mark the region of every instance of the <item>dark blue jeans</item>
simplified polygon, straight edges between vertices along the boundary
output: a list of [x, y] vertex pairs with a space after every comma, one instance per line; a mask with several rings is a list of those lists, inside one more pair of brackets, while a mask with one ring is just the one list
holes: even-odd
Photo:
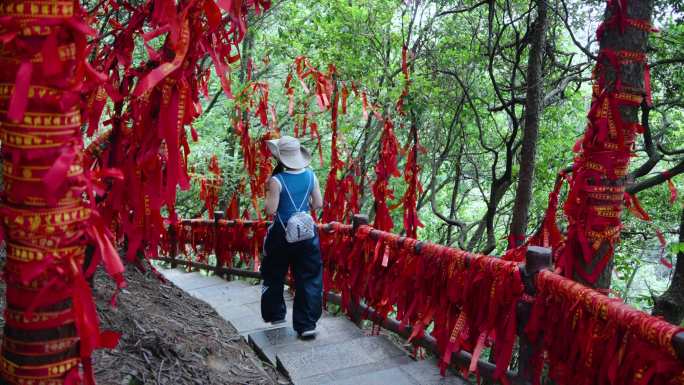
[[293, 313], [293, 328], [299, 333], [314, 329], [322, 311], [322, 262], [318, 235], [312, 239], [294, 243], [288, 243], [285, 238], [285, 231], [277, 219], [266, 237], [264, 248], [266, 253], [263, 259], [261, 269], [263, 284], [261, 300], [261, 314], [264, 321], [269, 322], [285, 319], [286, 313], [286, 305], [283, 297], [284, 283], [289, 267], [292, 267], [295, 289], [295, 293]]

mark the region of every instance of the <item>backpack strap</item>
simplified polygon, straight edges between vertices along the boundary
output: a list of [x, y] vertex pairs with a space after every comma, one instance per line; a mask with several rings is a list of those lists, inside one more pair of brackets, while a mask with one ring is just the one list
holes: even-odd
[[277, 174], [275, 177], [281, 182], [283, 188], [286, 192], [290, 201], [298, 213], [306, 202], [311, 192], [311, 188], [313, 176], [312, 172], [306, 169], [305, 173], [309, 176], [308, 180], [308, 184], [306, 189], [306, 193], [302, 201], [299, 205], [296, 204], [290, 192], [284, 179], [281, 175]]
[[[305, 170], [305, 173], [309, 175], [308, 182], [306, 193], [300, 205], [297, 206], [288, 188], [284, 178], [279, 174], [273, 176], [280, 182], [282, 187], [286, 192], [290, 201], [297, 212], [300, 212], [305, 203], [312, 191], [313, 172], [309, 170]], [[286, 225], [282, 220], [278, 212], [276, 210], [276, 215], [284, 230], [286, 230]]]
[[313, 171], [309, 170], [306, 170], [306, 172], [309, 176], [308, 181], [308, 183], [305, 196], [304, 196], [303, 200], [298, 209], [298, 211], [300, 211], [304, 204], [309, 198], [313, 190], [313, 180], [314, 176]]
[[282, 188], [286, 191], [287, 195], [291, 202], [293, 207], [296, 208], [297, 206], [294, 201], [288, 188], [284, 178], [279, 174], [278, 174], [275, 176], [281, 184]]

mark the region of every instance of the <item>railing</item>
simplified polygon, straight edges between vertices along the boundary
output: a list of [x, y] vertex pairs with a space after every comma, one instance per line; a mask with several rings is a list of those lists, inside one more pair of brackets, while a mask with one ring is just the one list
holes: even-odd
[[[537, 384], [545, 365], [550, 377], [560, 385], [577, 383], [618, 384], [666, 384], [677, 376], [684, 378], [684, 334], [681, 329], [639, 311], [549, 271], [550, 250], [531, 246], [522, 265], [492, 257], [474, 254], [373, 229], [364, 216], [355, 216], [353, 226], [334, 223], [319, 225], [324, 259], [324, 283], [328, 301], [339, 305], [356, 323], [366, 318], [439, 356], [443, 368], [448, 365], [477, 371], [482, 378], [517, 384]], [[183, 220], [178, 226], [169, 228], [162, 261], [211, 271], [222, 276], [260, 277], [254, 268], [269, 222], [222, 220], [219, 212], [216, 220]], [[189, 245], [199, 253], [216, 253], [217, 264], [178, 258], [179, 245], [184, 253]], [[491, 362], [479, 358], [485, 346], [493, 345]], [[240, 255], [240, 260], [253, 268], [241, 268], [233, 264], [233, 255]], [[509, 362], [517, 350], [517, 366], [512, 371]]]

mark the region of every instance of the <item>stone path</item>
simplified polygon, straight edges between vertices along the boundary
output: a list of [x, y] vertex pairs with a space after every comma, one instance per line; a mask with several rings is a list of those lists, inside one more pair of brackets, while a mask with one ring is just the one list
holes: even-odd
[[215, 276], [206, 276], [199, 273], [186, 273], [177, 269], [158, 269], [163, 275], [177, 286], [195, 297], [208, 303], [225, 319], [232, 324], [264, 360], [276, 366], [297, 385], [311, 384], [360, 385], [390, 384], [395, 385], [468, 385], [467, 381], [453, 374], [441, 378], [435, 359], [415, 361], [403, 350], [384, 336], [368, 336], [345, 316], [335, 316], [325, 313], [318, 325], [319, 334], [315, 340], [305, 341], [299, 340], [291, 326], [292, 298], [287, 294], [286, 300], [288, 308], [287, 318], [288, 324], [273, 326], [263, 322], [260, 316], [260, 286], [241, 281], [227, 281]]

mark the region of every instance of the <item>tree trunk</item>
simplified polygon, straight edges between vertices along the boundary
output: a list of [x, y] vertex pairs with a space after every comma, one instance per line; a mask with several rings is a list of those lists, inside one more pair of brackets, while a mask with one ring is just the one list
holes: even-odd
[[543, 78], [543, 62], [547, 23], [547, 2], [543, 0], [536, 0], [537, 18], [532, 29], [527, 71], [527, 86], [525, 114], [521, 153], [520, 168], [510, 230], [509, 248], [522, 244], [525, 238], [529, 217], [528, 213], [531, 200], [539, 123], [542, 110]]
[[239, 82], [243, 87], [246, 80], [252, 76], [248, 72], [252, 69], [250, 62], [252, 60], [254, 40], [254, 33], [249, 29], [247, 29], [244, 39], [242, 43], [242, 50], [240, 64]]
[[[664, 293], [655, 299], [655, 304], [652, 315], [661, 316], [669, 322], [676, 325], [680, 325], [684, 319], [684, 252], [680, 251], [677, 256], [674, 273], [669, 287]], [[684, 244], [684, 209], [682, 209], [679, 231], [679, 242]]]
[[[653, 0], [610, 1], [605, 13], [604, 24], [599, 28], [600, 42], [600, 52], [596, 70], [592, 105], [589, 112], [589, 122], [574, 164], [570, 190], [564, 209], [569, 221], [567, 240], [558, 262], [563, 274], [595, 288], [606, 289], [610, 286], [614, 247], [619, 237], [624, 192], [630, 154], [635, 140], [639, 106], [648, 91], [644, 81], [645, 57], [651, 16], [653, 9]], [[621, 7], [626, 2], [626, 8]]]
[[[87, 56], [84, 31], [71, 23], [85, 20], [86, 15], [77, 2], [61, 2], [49, 0], [41, 6], [25, 1], [7, 2], [0, 12], [7, 37], [2, 45], [3, 54], [0, 58], [0, 82], [6, 86], [0, 97], [0, 132], [4, 190], [0, 200], [2, 208], [1, 225], [5, 238], [7, 254], [4, 270], [6, 285], [5, 320], [0, 357], [0, 382], [4, 384], [47, 384], [79, 383], [81, 367], [87, 384], [94, 378], [90, 358], [93, 349], [115, 343], [114, 335], [100, 333], [96, 311], [84, 266], [86, 247], [96, 243], [100, 246], [87, 267], [94, 266], [107, 257], [110, 273], [117, 273], [117, 282], [121, 284], [123, 268], [113, 247], [105, 234], [102, 221], [91, 214], [94, 203], [93, 186], [83, 167], [82, 121], [89, 113], [93, 103], [102, 101], [103, 89], [87, 95], [76, 93], [91, 87], [84, 84], [84, 63]], [[89, 203], [84, 201], [83, 195], [89, 195]]]

